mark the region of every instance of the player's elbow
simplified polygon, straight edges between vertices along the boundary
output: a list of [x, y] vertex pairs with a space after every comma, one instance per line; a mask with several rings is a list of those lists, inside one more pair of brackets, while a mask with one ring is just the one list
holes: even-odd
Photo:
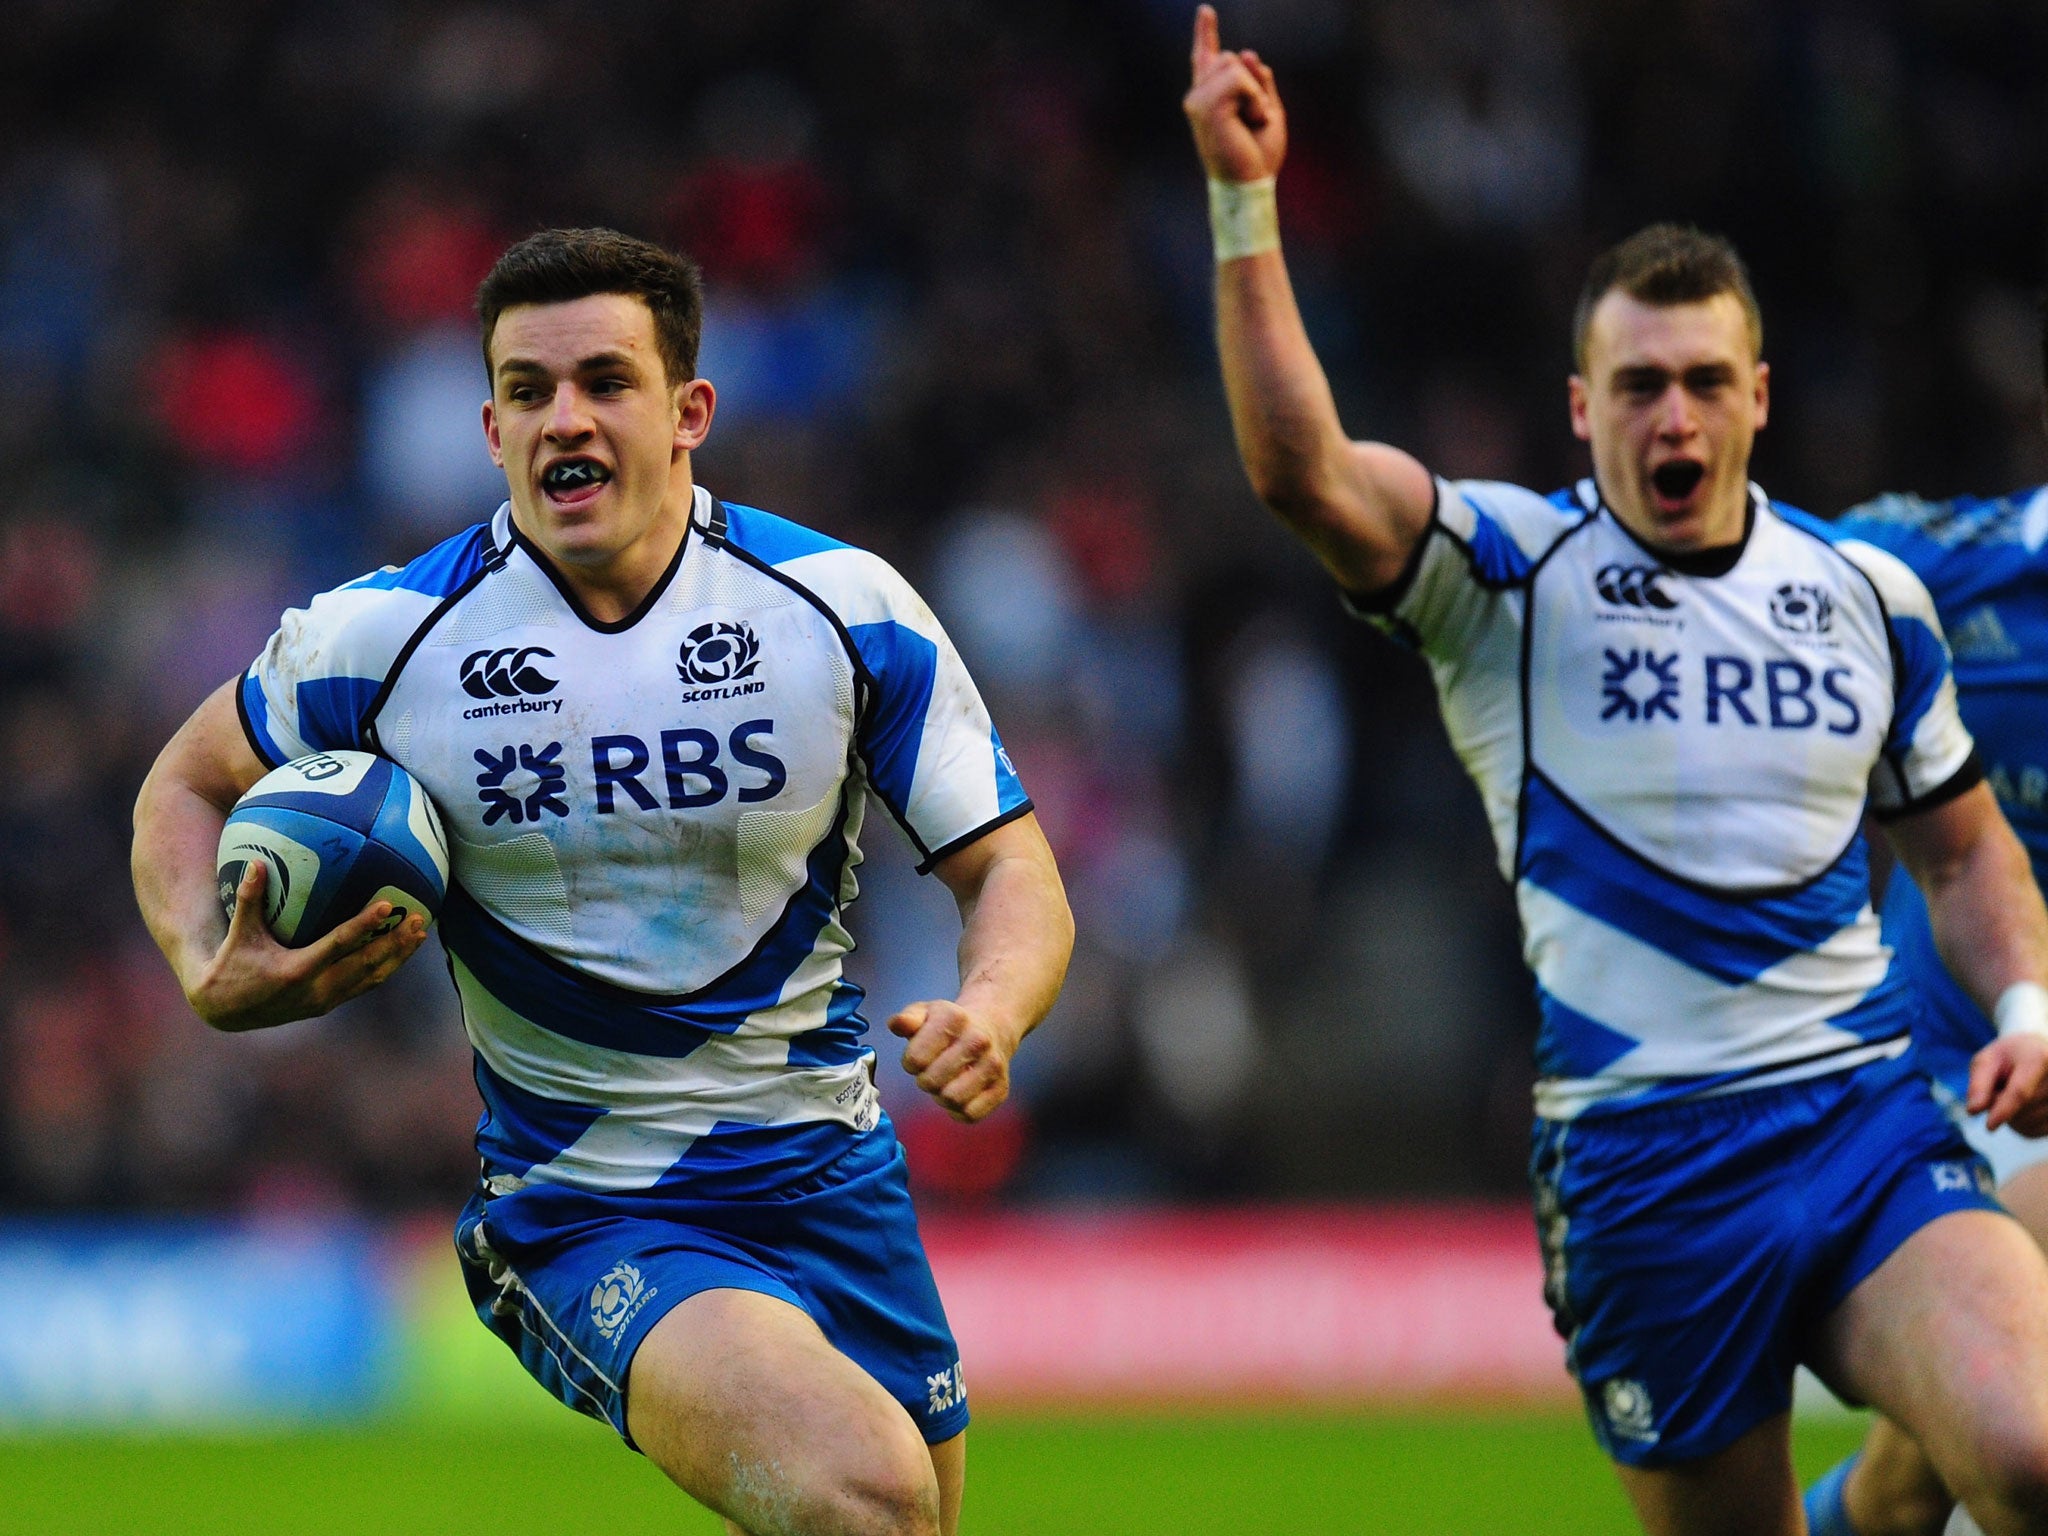
[[1252, 491], [1268, 509], [1290, 525], [1299, 528], [1326, 518], [1330, 509], [1327, 488], [1306, 462], [1292, 455], [1268, 454], [1246, 456], [1245, 469]]

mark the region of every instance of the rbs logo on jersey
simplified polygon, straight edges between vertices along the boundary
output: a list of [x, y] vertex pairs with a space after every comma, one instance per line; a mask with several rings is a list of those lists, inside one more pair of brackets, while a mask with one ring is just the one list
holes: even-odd
[[[720, 741], [710, 730], [692, 727], [660, 732], [661, 782], [670, 809], [694, 809], [716, 804], [734, 790], [733, 777], [721, 763]], [[614, 814], [621, 792], [641, 810], [658, 810], [661, 803], [642, 777], [651, 777], [652, 755], [648, 744], [636, 736], [620, 734], [593, 738], [591, 745], [597, 813]], [[778, 757], [754, 744], [753, 738], [773, 734], [774, 721], [760, 718], [733, 727], [724, 744], [732, 762], [764, 777], [763, 782], [739, 785], [736, 797], [740, 803], [757, 803], [773, 799], [787, 785], [787, 767]]]
[[[722, 744], [714, 732], [696, 727], [662, 731], [654, 748], [641, 738], [623, 733], [596, 737], [590, 741], [595, 809], [601, 816], [618, 813], [621, 796], [642, 811], [659, 811], [664, 803], [650, 784], [664, 791], [668, 810], [696, 809], [716, 804], [735, 792], [738, 802], [750, 804], [772, 800], [788, 783], [787, 765], [755, 739], [773, 736], [774, 721], [757, 718], [734, 727]], [[478, 751], [473, 755], [483, 770], [476, 777], [486, 825], [503, 820], [540, 822], [544, 812], [565, 818], [569, 813], [566, 766], [558, 761], [563, 744], [552, 741], [538, 751], [530, 744], [508, 745], [499, 752]], [[735, 782], [744, 770], [759, 782]], [[658, 778], [652, 766], [657, 749], [661, 760]]]
[[[1834, 735], [1854, 735], [1862, 724], [1859, 706], [1843, 686], [1853, 674], [1847, 666], [1830, 666], [1818, 673], [1797, 659], [1775, 658], [1758, 663], [1737, 655], [1719, 654], [1702, 657], [1699, 677], [1704, 723], [1710, 726], [1736, 725], [1800, 731], [1820, 726]], [[1660, 718], [1680, 723], [1684, 718], [1685, 679], [1680, 670], [1681, 654], [1632, 649], [1621, 652], [1606, 648], [1600, 719], [1647, 722]]]

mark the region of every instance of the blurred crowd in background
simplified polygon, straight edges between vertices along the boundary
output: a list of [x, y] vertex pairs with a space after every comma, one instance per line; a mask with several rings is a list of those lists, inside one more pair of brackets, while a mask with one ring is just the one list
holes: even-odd
[[[703, 483], [882, 552], [921, 586], [968, 657], [1062, 861], [1081, 935], [1064, 1000], [1019, 1059], [1012, 1109], [970, 1133], [925, 1106], [880, 1039], [884, 1085], [927, 1198], [962, 1202], [1495, 1194], [1520, 1184], [1535, 1012], [1490, 843], [1416, 660], [1341, 616], [1332, 590], [1247, 493], [1215, 378], [1202, 181], [1179, 115], [1192, 6], [1184, 0], [761, 0], [709, 6], [640, 1], [14, 0], [0, 66], [0, 926], [0, 1208], [286, 1210], [447, 1208], [474, 1177], [469, 1057], [437, 944], [382, 991], [325, 1019], [245, 1037], [215, 1036], [192, 1015], [134, 912], [125, 856], [134, 788], [175, 725], [259, 651], [282, 608], [488, 516], [503, 495], [477, 426], [485, 386], [469, 298], [506, 242], [544, 224], [607, 224], [687, 249], [708, 274], [703, 371], [720, 393]], [[1755, 269], [1776, 388], [1756, 474], [1777, 496], [1827, 515], [1882, 489], [1996, 492], [2048, 479], [2033, 305], [2047, 255], [2048, 7], [2019, 0], [1235, 0], [1222, 29], [1277, 67], [1293, 125], [1280, 202], [1293, 279], [1352, 431], [1408, 445], [1438, 471], [1553, 487], [1585, 472], [1563, 414], [1571, 305], [1590, 256], [1653, 217], [1684, 218], [1732, 235]], [[872, 1019], [954, 985], [952, 905], [877, 815], [852, 921]]]

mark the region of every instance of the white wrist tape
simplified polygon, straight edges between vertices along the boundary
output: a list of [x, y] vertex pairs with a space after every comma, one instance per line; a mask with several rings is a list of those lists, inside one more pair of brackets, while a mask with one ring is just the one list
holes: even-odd
[[2032, 982], [2018, 982], [2005, 989], [1995, 1004], [1994, 1019], [1999, 1037], [2019, 1033], [2028, 1033], [2048, 1036], [2048, 987]]
[[1208, 182], [1209, 209], [1216, 262], [1221, 263], [1278, 249], [1280, 241], [1274, 177], [1245, 182], [1227, 182], [1211, 178]]

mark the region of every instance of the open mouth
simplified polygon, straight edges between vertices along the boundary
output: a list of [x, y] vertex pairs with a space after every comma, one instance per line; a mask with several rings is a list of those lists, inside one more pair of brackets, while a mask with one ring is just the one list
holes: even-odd
[[1674, 508], [1687, 502], [1704, 478], [1705, 468], [1700, 462], [1688, 460], [1671, 460], [1657, 466], [1651, 473], [1651, 481], [1661, 501]]
[[599, 461], [585, 457], [569, 457], [554, 460], [541, 472], [540, 487], [553, 500], [564, 503], [577, 503], [588, 499], [613, 477], [611, 470]]

